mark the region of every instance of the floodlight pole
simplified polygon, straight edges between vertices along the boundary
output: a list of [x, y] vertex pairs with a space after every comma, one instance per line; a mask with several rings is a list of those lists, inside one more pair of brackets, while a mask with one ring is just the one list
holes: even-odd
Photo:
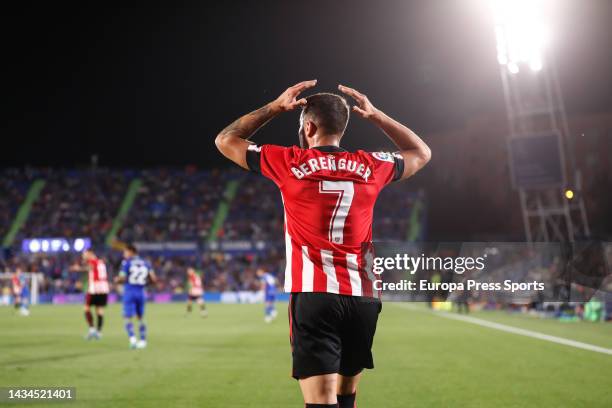
[[[514, 186], [519, 194], [526, 240], [530, 242], [545, 241], [573, 242], [578, 239], [588, 238], [590, 234], [580, 179], [580, 173], [576, 167], [566, 112], [556, 69], [549, 59], [543, 59], [542, 68], [536, 72], [526, 67], [512, 74], [506, 65], [499, 64], [509, 129], [508, 148], [512, 139], [530, 137], [543, 132], [557, 135], [562, 175], [562, 179], [560, 183], [527, 187], [519, 185]], [[566, 199], [564, 194], [567, 187], [576, 192], [572, 200]], [[513, 164], [509, 153], [509, 158], [511, 169]]]

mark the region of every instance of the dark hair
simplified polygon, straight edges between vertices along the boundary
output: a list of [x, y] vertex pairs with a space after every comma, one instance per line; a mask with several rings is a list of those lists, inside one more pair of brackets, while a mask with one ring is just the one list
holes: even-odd
[[346, 101], [342, 96], [330, 93], [317, 93], [306, 98], [307, 104], [302, 111], [303, 117], [310, 116], [317, 125], [329, 134], [337, 134], [342, 135], [346, 128], [349, 118], [349, 106]]
[[139, 253], [138, 252], [137, 248], [132, 244], [127, 244], [125, 247], [125, 249], [135, 254]]

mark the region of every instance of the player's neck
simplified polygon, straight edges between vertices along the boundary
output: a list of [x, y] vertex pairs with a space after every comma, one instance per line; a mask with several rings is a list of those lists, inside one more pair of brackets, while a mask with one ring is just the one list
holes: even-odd
[[334, 146], [339, 147], [340, 136], [336, 135], [322, 135], [320, 136], [315, 136], [309, 146], [309, 148], [313, 148], [323, 146]]

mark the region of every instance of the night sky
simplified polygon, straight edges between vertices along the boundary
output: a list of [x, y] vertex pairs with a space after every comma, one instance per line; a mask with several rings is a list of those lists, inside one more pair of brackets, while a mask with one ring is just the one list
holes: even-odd
[[[39, 7], [30, 3], [2, 12], [4, 110], [1, 165], [48, 165], [68, 167], [88, 164], [91, 154], [98, 154], [100, 165], [124, 167], [194, 164], [204, 168], [230, 165], [215, 149], [213, 141], [218, 131], [242, 114], [269, 102], [287, 87], [301, 80], [318, 78], [317, 91], [334, 91], [340, 82], [364, 91], [374, 103], [427, 138], [428, 133], [459, 127], [465, 118], [504, 110], [491, 19], [481, 0], [426, 0], [420, 1], [305, 1], [197, 2], [182, 6], [170, 1], [164, 6], [150, 2], [137, 8], [113, 7], [102, 2], [83, 2], [80, 9], [49, 2]], [[612, 1], [560, 0], [551, 16], [554, 52], [569, 112], [597, 112], [612, 109]], [[344, 140], [348, 148], [375, 148], [389, 145], [384, 136], [369, 124], [353, 116]], [[273, 122], [256, 137], [256, 141], [291, 145], [297, 141], [297, 113], [288, 113]]]

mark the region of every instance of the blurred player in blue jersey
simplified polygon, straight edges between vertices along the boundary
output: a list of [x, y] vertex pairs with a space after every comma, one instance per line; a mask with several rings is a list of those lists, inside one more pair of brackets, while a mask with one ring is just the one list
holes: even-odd
[[14, 298], [14, 305], [16, 310], [23, 316], [29, 316], [28, 304], [30, 295], [26, 280], [26, 276], [22, 272], [21, 268], [18, 267], [12, 277], [12, 290]]
[[[157, 280], [155, 274], [149, 263], [140, 257], [135, 246], [130, 244], [126, 246], [123, 252], [124, 259], [121, 265], [120, 273], [117, 279], [117, 283], [124, 283], [123, 304], [123, 316], [125, 320], [125, 326], [129, 339], [129, 347], [141, 349], [146, 347], [146, 325], [144, 321], [144, 311], [146, 299], [145, 291], [145, 287], [149, 278], [154, 284]], [[139, 323], [139, 340], [137, 340], [134, 331], [133, 318], [135, 315]]]
[[276, 293], [276, 288], [277, 284], [276, 279], [272, 274], [265, 272], [265, 269], [259, 268], [256, 272], [257, 276], [261, 282], [262, 291], [264, 292], [265, 310], [265, 315], [264, 322], [269, 323], [277, 317], [277, 312], [275, 307]]

